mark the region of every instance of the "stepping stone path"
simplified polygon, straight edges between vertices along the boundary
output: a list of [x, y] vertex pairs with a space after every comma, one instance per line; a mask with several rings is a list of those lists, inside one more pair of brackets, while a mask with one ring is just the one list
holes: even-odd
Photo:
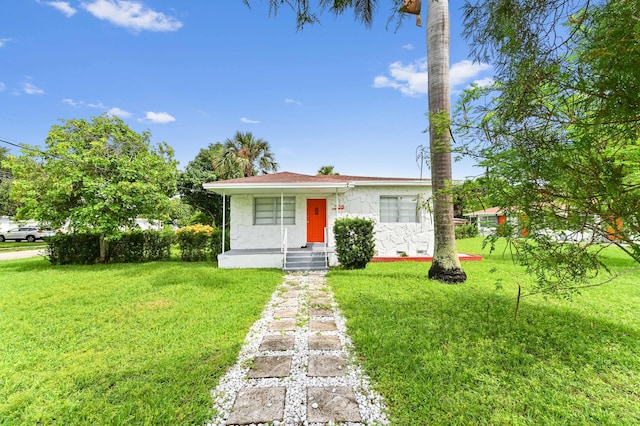
[[262, 316], [250, 329], [237, 362], [220, 381], [218, 387], [212, 391], [215, 417], [207, 424], [211, 426], [236, 425], [306, 425], [313, 426], [336, 425], [388, 425], [382, 398], [370, 389], [369, 380], [353, 359], [353, 346], [346, 332], [345, 321], [325, 283], [324, 272], [295, 272], [287, 275], [283, 283], [274, 293]]

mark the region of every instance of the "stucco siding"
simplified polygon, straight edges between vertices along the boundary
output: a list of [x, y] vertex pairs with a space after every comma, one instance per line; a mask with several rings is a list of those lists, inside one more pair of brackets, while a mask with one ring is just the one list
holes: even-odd
[[345, 216], [370, 218], [374, 221], [376, 252], [376, 256], [397, 256], [399, 252], [403, 252], [410, 256], [417, 256], [432, 255], [434, 242], [433, 231], [433, 219], [431, 213], [425, 208], [419, 209], [418, 222], [414, 223], [382, 223], [380, 219], [380, 196], [402, 196], [425, 200], [431, 197], [430, 189], [426, 193], [424, 187], [357, 187], [344, 194]]
[[[360, 186], [351, 189], [336, 199], [336, 194], [297, 194], [284, 196], [295, 196], [296, 202], [295, 225], [285, 225], [288, 231], [288, 247], [299, 247], [306, 244], [306, 209], [307, 199], [327, 199], [327, 228], [329, 235], [329, 247], [336, 247], [332, 230], [336, 217], [365, 217], [374, 220], [375, 226], [376, 256], [397, 256], [400, 251], [410, 256], [433, 255], [433, 219], [427, 209], [419, 209], [419, 221], [415, 223], [380, 223], [380, 196], [403, 196], [415, 198], [428, 199], [431, 195], [430, 190], [425, 191], [425, 187], [368, 187]], [[281, 225], [254, 225], [253, 212], [254, 204], [252, 195], [233, 195], [231, 199], [231, 212], [230, 227], [231, 249], [261, 249], [281, 247]], [[260, 196], [280, 197], [280, 194], [261, 194]]]

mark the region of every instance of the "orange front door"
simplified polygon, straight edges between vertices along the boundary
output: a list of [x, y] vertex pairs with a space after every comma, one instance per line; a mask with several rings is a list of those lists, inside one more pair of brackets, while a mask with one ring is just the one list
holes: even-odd
[[324, 229], [326, 226], [326, 199], [307, 199], [307, 242], [324, 242]]

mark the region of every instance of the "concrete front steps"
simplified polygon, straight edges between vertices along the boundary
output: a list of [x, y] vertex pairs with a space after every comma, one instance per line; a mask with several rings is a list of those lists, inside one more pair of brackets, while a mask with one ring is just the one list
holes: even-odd
[[285, 265], [283, 269], [285, 271], [321, 271], [328, 270], [324, 249], [322, 244], [315, 244], [309, 243], [306, 248], [294, 249], [289, 249], [287, 252]]

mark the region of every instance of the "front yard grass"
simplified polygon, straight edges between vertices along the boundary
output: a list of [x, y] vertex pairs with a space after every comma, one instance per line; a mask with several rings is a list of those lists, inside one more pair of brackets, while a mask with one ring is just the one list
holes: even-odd
[[[570, 301], [534, 296], [522, 299], [517, 322], [513, 318], [517, 291], [516, 280], [525, 286], [532, 284], [501, 250], [488, 256], [488, 249], [481, 252], [481, 238], [458, 241], [459, 251], [486, 256], [482, 262], [463, 262], [463, 268], [469, 276], [467, 283], [453, 286], [429, 281], [426, 277], [430, 263], [374, 263], [359, 271], [331, 270], [328, 280], [347, 319], [347, 325], [363, 365], [386, 400], [393, 425], [454, 424], [525, 425], [587, 424], [640, 425], [640, 289], [638, 273], [624, 276], [604, 286], [587, 289]], [[634, 266], [623, 257], [611, 250], [606, 261], [615, 269]], [[503, 289], [497, 291], [495, 283], [501, 277]]]
[[212, 416], [210, 391], [236, 358], [248, 330], [259, 316], [270, 296], [282, 279], [280, 270], [219, 270], [209, 263], [162, 262], [142, 264], [53, 267], [43, 258], [0, 262], [0, 424], [155, 424], [202, 424]]
[[0, 253], [14, 252], [18, 251], [33, 250], [46, 250], [46, 243], [39, 241], [33, 243], [23, 242], [12, 242], [14, 241], [8, 242], [9, 241], [0, 243]]

